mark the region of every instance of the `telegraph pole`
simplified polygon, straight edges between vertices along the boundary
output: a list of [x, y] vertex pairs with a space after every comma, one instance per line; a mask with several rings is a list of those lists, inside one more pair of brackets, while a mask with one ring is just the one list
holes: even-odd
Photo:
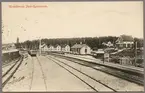
[[135, 43], [135, 65], [136, 67], [137, 55], [137, 40]]
[[41, 38], [39, 38], [39, 55], [41, 55]]

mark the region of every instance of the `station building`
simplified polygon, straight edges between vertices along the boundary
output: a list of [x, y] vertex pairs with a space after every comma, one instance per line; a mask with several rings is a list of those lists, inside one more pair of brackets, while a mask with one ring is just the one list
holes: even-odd
[[71, 49], [72, 53], [77, 54], [91, 54], [91, 49], [88, 45], [84, 44], [79, 43], [81, 44], [76, 44], [71, 47]]

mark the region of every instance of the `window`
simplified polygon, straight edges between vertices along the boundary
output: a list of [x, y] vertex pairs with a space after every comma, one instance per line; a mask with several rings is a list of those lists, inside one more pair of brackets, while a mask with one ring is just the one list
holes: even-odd
[[126, 46], [126, 44], [123, 44], [124, 49]]
[[130, 48], [130, 44], [127, 44], [127, 47]]
[[134, 47], [132, 46], [134, 45], [130, 44], [130, 48]]

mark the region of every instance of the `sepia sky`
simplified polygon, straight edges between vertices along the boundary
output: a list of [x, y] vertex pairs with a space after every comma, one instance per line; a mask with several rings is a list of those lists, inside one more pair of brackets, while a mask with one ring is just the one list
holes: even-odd
[[[21, 42], [28, 40], [38, 39], [39, 37], [44, 38], [59, 38], [80, 37], [85, 37], [106, 36], [110, 35], [113, 36], [118, 36], [124, 34], [131, 35], [135, 37], [143, 38], [143, 2], [140, 1], [136, 2], [127, 2], [123, 1], [125, 2], [47, 2], [31, 3], [33, 2], [26, 3], [22, 2], [20, 3], [12, 2], [14, 3], [3, 2], [2, 5], [2, 22], [4, 26], [3, 30], [2, 39], [2, 43], [7, 43], [16, 42], [16, 38], [19, 37]], [[30, 5], [41, 6], [46, 6], [48, 7], [26, 8], [11, 8], [8, 6], [13, 6], [11, 5], [24, 6]]]

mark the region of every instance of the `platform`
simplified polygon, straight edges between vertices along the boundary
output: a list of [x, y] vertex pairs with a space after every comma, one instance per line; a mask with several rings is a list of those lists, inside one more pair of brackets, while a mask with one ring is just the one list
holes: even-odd
[[93, 58], [92, 56], [84, 55], [76, 55], [70, 54], [66, 54], [61, 56], [69, 57], [77, 59], [84, 61], [85, 61], [98, 64], [99, 65], [100, 65], [113, 68], [122, 70], [127, 71], [133, 72], [137, 73], [144, 74], [144, 68], [137, 67], [128, 65], [125, 65], [117, 64], [109, 62], [106, 62], [102, 63], [104, 62], [99, 59]]

